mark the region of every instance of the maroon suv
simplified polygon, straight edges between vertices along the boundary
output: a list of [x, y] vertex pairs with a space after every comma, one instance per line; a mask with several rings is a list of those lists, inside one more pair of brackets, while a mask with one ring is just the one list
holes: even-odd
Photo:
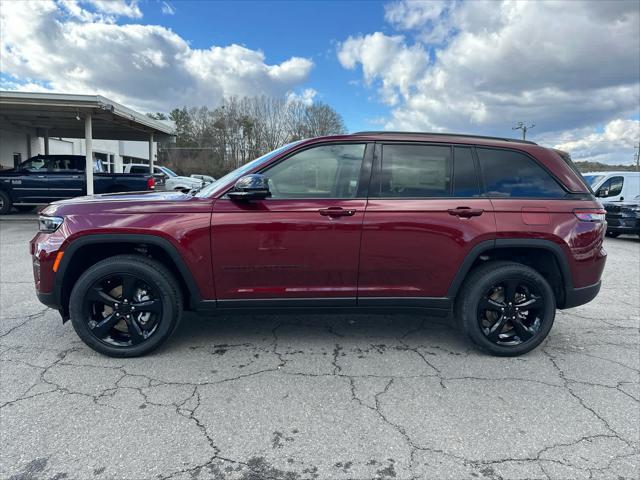
[[376, 312], [413, 311], [421, 315], [442, 316], [453, 314], [463, 332], [479, 347], [495, 355], [520, 355], [538, 346], [550, 331], [557, 308], [569, 308], [589, 302], [597, 295], [607, 254], [602, 248], [605, 229], [604, 211], [566, 154], [520, 140], [461, 135], [381, 132], [364, 132], [351, 135], [326, 137], [294, 142], [242, 166], [196, 193], [161, 192], [101, 195], [57, 202], [42, 210], [39, 232], [31, 242], [36, 288], [41, 302], [60, 311], [64, 321], [70, 318], [78, 335], [88, 346], [107, 355], [127, 357], [145, 354], [162, 344], [177, 327], [183, 310], [222, 313], [254, 311], [279, 313], [302, 310]]

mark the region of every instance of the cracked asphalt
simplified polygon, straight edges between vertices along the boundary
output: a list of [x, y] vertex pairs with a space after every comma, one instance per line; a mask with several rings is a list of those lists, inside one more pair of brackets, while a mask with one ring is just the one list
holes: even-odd
[[631, 237], [605, 240], [609, 256], [602, 293], [593, 303], [557, 314], [555, 326], [544, 345], [522, 358], [492, 358], [474, 351], [445, 321], [408, 315], [274, 316], [186, 317], [172, 339], [157, 352], [144, 358], [125, 360], [102, 357], [81, 344], [69, 324], [63, 326], [57, 313], [36, 302], [27, 243], [36, 230], [35, 222], [0, 222], [0, 479], [272, 479], [276, 480], [319, 479], [636, 479], [640, 477], [640, 346], [640, 240]]

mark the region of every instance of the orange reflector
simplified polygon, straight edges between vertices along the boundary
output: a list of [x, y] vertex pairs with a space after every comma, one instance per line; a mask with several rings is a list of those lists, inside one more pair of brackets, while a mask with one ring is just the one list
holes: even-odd
[[60, 262], [63, 257], [64, 253], [64, 251], [60, 251], [58, 252], [53, 265], [53, 272], [57, 272]]

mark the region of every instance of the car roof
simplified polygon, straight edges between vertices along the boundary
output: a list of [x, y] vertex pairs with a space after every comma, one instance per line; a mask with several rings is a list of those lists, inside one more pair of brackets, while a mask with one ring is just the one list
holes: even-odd
[[456, 143], [467, 143], [470, 139], [474, 140], [493, 141], [513, 143], [519, 143], [531, 145], [538, 145], [534, 142], [513, 138], [489, 136], [469, 134], [434, 132], [412, 132], [390, 131], [362, 131], [351, 134], [351, 136], [357, 136], [378, 137], [387, 140], [395, 139], [416, 140], [420, 140], [450, 141]]

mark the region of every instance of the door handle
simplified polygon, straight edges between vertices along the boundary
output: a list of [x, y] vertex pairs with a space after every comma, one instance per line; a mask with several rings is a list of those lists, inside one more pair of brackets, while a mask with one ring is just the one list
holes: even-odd
[[318, 210], [319, 214], [323, 216], [336, 217], [349, 216], [353, 216], [357, 210], [353, 209], [344, 209], [341, 207], [328, 207], [330, 208], [322, 209]]
[[463, 218], [469, 218], [475, 216], [479, 216], [483, 214], [484, 209], [478, 209], [467, 207], [458, 207], [454, 209], [449, 209], [447, 210], [449, 214]]

